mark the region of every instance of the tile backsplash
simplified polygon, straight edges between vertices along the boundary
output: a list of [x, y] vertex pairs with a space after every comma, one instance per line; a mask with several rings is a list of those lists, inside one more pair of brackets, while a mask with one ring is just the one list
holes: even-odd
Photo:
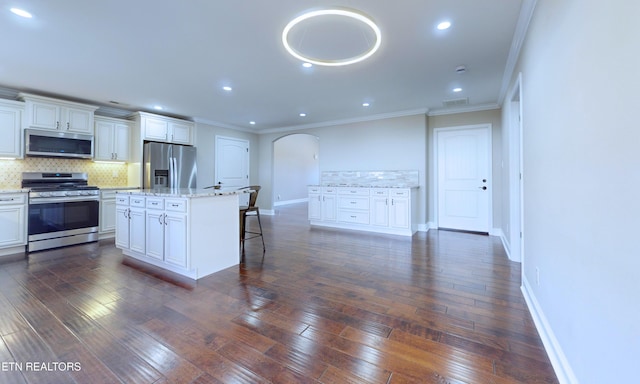
[[323, 171], [321, 174], [321, 185], [357, 185], [379, 187], [399, 186], [408, 187], [414, 187], [419, 185], [419, 174], [417, 170], [390, 170], [386, 171]]
[[20, 188], [21, 178], [21, 172], [49, 172], [53, 171], [68, 172], [87, 172], [89, 180], [88, 181], [89, 185], [95, 185], [105, 187], [114, 187], [127, 186], [127, 164], [111, 163], [100, 163], [87, 160], [55, 158], [49, 158], [27, 157], [27, 158], [15, 160], [0, 160], [0, 188]]

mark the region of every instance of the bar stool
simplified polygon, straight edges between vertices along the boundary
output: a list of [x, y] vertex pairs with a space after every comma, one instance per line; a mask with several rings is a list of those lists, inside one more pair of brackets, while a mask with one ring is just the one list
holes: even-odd
[[[247, 189], [251, 190], [249, 200], [248, 206], [240, 206], [240, 240], [242, 253], [244, 253], [244, 243], [245, 241], [253, 238], [260, 237], [262, 241], [263, 249], [263, 253], [266, 252], [261, 223], [259, 209], [256, 205], [258, 194], [261, 187], [259, 186], [249, 186], [240, 189]], [[259, 232], [254, 232], [246, 230], [246, 220], [247, 216], [253, 216], [258, 218]], [[255, 212], [255, 214], [248, 215], [249, 212]], [[246, 237], [246, 233], [253, 236]]]

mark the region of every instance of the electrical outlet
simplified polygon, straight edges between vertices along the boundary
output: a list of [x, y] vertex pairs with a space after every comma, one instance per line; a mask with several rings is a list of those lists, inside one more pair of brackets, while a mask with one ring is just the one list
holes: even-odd
[[538, 267], [536, 267], [536, 284], [539, 285], [540, 283], [540, 272]]
[[118, 172], [117, 170], [113, 170], [112, 173], [112, 177], [117, 178], [118, 176]]

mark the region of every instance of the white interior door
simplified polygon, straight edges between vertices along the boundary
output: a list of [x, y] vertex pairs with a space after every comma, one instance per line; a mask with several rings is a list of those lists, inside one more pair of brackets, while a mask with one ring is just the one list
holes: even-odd
[[437, 190], [438, 227], [444, 228], [488, 233], [490, 228], [491, 170], [491, 154], [490, 125], [485, 125], [436, 130], [436, 143], [437, 181], [438, 185]]
[[241, 188], [249, 185], [249, 141], [235, 138], [216, 136], [215, 183], [220, 185], [224, 188]]

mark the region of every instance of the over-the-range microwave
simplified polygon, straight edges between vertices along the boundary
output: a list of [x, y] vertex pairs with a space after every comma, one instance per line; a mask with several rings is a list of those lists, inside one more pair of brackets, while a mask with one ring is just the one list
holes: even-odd
[[62, 131], [50, 131], [34, 129], [25, 129], [25, 156], [56, 157], [92, 159], [94, 152], [94, 136], [92, 135], [66, 132]]

